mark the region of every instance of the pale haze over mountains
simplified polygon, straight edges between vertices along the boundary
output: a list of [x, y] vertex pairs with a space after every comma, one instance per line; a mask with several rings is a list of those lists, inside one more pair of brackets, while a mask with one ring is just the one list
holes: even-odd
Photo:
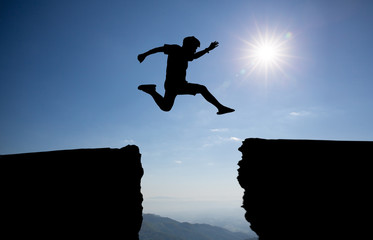
[[199, 240], [255, 240], [258, 238], [252, 234], [248, 234], [240, 232], [235, 232], [229, 231], [223, 228], [218, 227], [206, 224], [193, 224], [185, 222], [179, 222], [172, 219], [151, 214], [143, 214], [143, 222], [142, 227], [140, 233], [140, 240], [186, 240], [188, 239]]

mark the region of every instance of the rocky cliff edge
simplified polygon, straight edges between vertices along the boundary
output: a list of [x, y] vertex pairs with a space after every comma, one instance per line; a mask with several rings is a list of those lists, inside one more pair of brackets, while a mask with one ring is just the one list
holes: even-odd
[[5, 155], [0, 155], [2, 184], [2, 209], [1, 213], [2, 225], [2, 234], [13, 239], [33, 238], [38, 239], [74, 238], [87, 239], [91, 238], [100, 239], [138, 239], [138, 233], [141, 227], [142, 219], [142, 195], [140, 191], [141, 178], [143, 173], [138, 146], [129, 145], [120, 149], [84, 149]]
[[238, 180], [244, 190], [243, 207], [246, 211], [245, 217], [261, 240], [292, 239], [363, 239], [371, 235], [372, 213], [372, 164], [373, 142], [298, 140], [280, 140], [246, 139], [239, 149], [242, 153], [242, 159], [239, 163]]

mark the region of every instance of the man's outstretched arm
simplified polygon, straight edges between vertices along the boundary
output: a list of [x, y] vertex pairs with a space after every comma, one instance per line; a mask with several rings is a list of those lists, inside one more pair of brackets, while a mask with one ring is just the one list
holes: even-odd
[[164, 52], [164, 47], [162, 46], [163, 47], [158, 47], [150, 50], [144, 53], [138, 55], [138, 60], [140, 63], [143, 62], [146, 57], [152, 54], [160, 52]]
[[205, 49], [194, 54], [194, 59], [196, 59], [202, 56], [212, 50], [216, 48], [217, 46], [218, 48], [219, 43], [216, 41], [215, 41], [211, 43], [209, 47]]

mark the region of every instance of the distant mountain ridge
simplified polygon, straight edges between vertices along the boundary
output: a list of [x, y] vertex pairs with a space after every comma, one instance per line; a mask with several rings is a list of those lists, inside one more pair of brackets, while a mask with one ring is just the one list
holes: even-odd
[[141, 229], [139, 234], [140, 236], [140, 240], [191, 240], [189, 239], [198, 240], [255, 240], [258, 238], [250, 238], [250, 236], [244, 233], [236, 232], [232, 232], [227, 230], [223, 228], [213, 226], [206, 224], [193, 224], [184, 222], [182, 223], [169, 218], [163, 217], [157, 215], [151, 214], [143, 214], [143, 221]]

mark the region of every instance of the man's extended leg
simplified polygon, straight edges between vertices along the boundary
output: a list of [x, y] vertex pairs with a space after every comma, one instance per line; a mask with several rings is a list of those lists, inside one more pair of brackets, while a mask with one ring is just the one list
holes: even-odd
[[152, 84], [148, 85], [141, 85], [137, 88], [147, 93], [152, 96], [157, 105], [159, 106], [161, 110], [166, 111], [170, 111], [174, 103], [176, 96], [177, 95], [173, 93], [166, 90], [165, 95], [163, 98], [159, 93], [156, 92], [156, 85]]
[[221, 104], [208, 90], [204, 85], [188, 83], [188, 87], [187, 87], [189, 91], [195, 94], [196, 93], [200, 93], [207, 101], [215, 106], [218, 110], [217, 114], [219, 115], [232, 112], [236, 110], [227, 107]]

